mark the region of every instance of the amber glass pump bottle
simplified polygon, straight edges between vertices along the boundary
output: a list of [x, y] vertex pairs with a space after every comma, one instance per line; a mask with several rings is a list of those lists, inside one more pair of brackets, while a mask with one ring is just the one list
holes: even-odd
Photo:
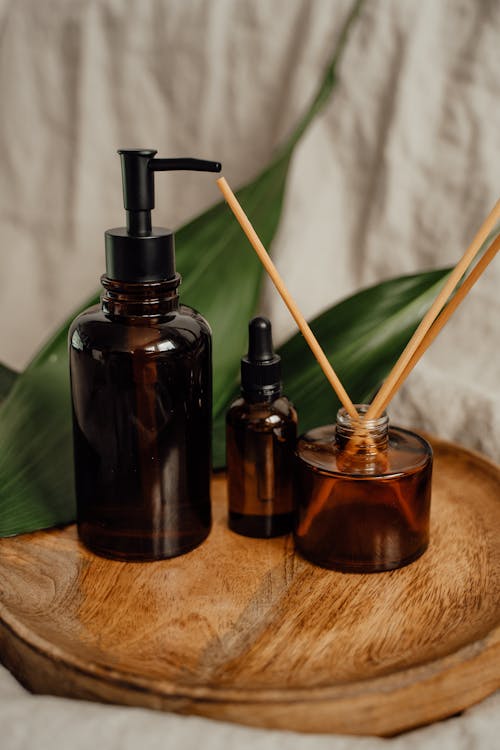
[[273, 350], [271, 323], [267, 318], [256, 317], [249, 324], [249, 353], [241, 360], [241, 397], [232, 404], [227, 414], [226, 425], [227, 465], [229, 510], [229, 527], [234, 531], [245, 536], [266, 538], [288, 533], [293, 528], [293, 462], [297, 424], [297, 417], [294, 407], [282, 393], [280, 357]]
[[154, 206], [154, 171], [181, 170], [220, 171], [220, 164], [191, 159], [155, 159], [156, 150], [122, 150], [121, 155], [124, 202], [127, 213], [127, 227], [108, 230], [105, 234], [106, 254], [106, 273], [101, 280], [104, 290], [102, 304], [89, 309], [76, 318], [69, 330], [69, 343], [74, 435], [74, 453], [78, 531], [83, 543], [97, 554], [122, 560], [141, 561], [161, 559], [183, 554], [200, 544], [208, 534], [212, 523], [209, 487], [211, 464], [211, 333], [208, 323], [194, 310], [179, 303], [178, 288], [181, 280], [175, 269], [174, 236], [170, 230], [151, 226], [151, 210]]

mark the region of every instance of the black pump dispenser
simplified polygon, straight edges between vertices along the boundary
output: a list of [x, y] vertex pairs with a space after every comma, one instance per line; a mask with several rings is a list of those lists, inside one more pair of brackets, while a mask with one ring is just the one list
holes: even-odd
[[110, 279], [132, 283], [176, 280], [174, 233], [169, 229], [151, 226], [151, 211], [155, 206], [154, 185], [154, 172], [179, 170], [221, 172], [221, 163], [190, 158], [167, 159], [154, 157], [158, 151], [147, 149], [118, 150], [121, 160], [124, 206], [127, 213], [127, 226], [105, 231], [106, 263], [106, 274]]
[[273, 346], [271, 321], [264, 317], [254, 317], [249, 324], [249, 343], [248, 354], [241, 359], [241, 385], [242, 395], [249, 401], [255, 402], [273, 400], [280, 396], [282, 391], [281, 376], [281, 357], [274, 352]]

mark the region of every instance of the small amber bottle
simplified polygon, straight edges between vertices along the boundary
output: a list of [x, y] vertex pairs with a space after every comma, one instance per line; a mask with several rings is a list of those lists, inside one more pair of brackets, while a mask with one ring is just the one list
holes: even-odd
[[[432, 464], [432, 449], [424, 439], [412, 432], [396, 427], [389, 427], [388, 417], [384, 415], [378, 419], [355, 422], [342, 408], [337, 414], [337, 424], [314, 429], [299, 438], [296, 454], [296, 489], [298, 512], [295, 533], [296, 547], [303, 556], [317, 565], [346, 572], [366, 573], [391, 570], [409, 564], [420, 556], [428, 547]], [[356, 407], [360, 414], [366, 413], [368, 406], [362, 405]]]
[[273, 351], [271, 324], [266, 318], [256, 317], [249, 323], [249, 348], [247, 356], [242, 358], [241, 367], [242, 396], [234, 402], [227, 413], [226, 430], [228, 489], [229, 509], [229, 527], [234, 531], [248, 537], [268, 538], [288, 533], [292, 530], [294, 517], [293, 494], [293, 464], [297, 425], [297, 416], [294, 407], [282, 393], [280, 357]]

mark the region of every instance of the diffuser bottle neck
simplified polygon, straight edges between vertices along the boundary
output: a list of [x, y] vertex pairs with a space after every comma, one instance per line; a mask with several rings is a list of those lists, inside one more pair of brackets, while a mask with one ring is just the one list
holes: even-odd
[[132, 283], [114, 280], [105, 275], [101, 276], [101, 283], [104, 288], [104, 292], [102, 296], [102, 309], [108, 315], [115, 317], [127, 318], [136, 317], [160, 317], [178, 309], [179, 305], [178, 287], [181, 281], [180, 275], [176, 274], [175, 278], [167, 281]]
[[337, 458], [337, 464], [344, 470], [353, 473], [364, 473], [373, 474], [386, 469], [388, 460], [389, 436], [389, 420], [385, 412], [380, 418], [367, 420], [362, 418], [368, 409], [368, 405], [361, 404], [355, 407], [360, 417], [359, 421], [354, 419], [343, 408], [338, 411], [335, 434]]

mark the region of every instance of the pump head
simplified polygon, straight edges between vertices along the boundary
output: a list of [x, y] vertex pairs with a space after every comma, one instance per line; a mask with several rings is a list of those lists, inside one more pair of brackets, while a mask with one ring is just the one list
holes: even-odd
[[127, 226], [108, 230], [105, 234], [106, 256], [106, 272], [108, 277], [126, 282], [141, 282], [170, 280], [176, 278], [174, 233], [168, 229], [160, 227], [152, 227], [151, 212], [155, 205], [154, 184], [154, 172], [180, 170], [221, 172], [221, 163], [189, 158], [168, 159], [155, 158], [156, 150], [142, 149], [118, 150], [121, 158], [123, 193], [124, 206], [127, 214]]

